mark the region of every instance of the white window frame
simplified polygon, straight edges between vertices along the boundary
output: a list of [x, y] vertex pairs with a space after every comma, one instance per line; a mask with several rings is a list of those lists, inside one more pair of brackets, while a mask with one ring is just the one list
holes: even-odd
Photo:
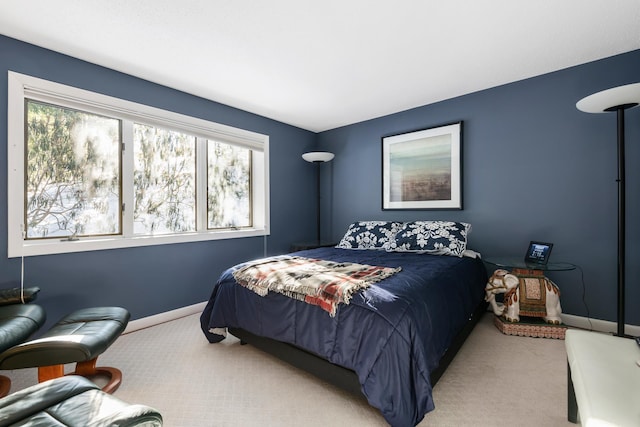
[[[268, 235], [270, 227], [269, 208], [269, 136], [96, 93], [9, 71], [8, 82], [8, 257], [14, 257], [53, 254], [214, 240]], [[25, 98], [105, 115], [123, 120], [123, 157], [122, 196], [125, 207], [122, 220], [122, 234], [117, 236], [82, 237], [77, 240], [59, 239], [28, 240], [24, 238], [25, 129]], [[199, 178], [197, 184], [197, 231], [185, 233], [156, 235], [133, 235], [133, 191], [132, 180], [133, 156], [133, 143], [129, 139], [125, 127], [130, 126], [132, 121], [185, 132], [197, 137], [197, 175], [204, 178], [206, 171], [205, 141], [211, 139], [252, 149], [252, 227], [236, 229], [206, 230], [207, 207], [206, 196], [206, 179]]]

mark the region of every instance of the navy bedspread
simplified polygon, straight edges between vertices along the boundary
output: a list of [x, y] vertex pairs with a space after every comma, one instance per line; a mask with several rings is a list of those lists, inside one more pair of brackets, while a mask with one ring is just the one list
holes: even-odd
[[225, 337], [211, 332], [213, 328], [237, 327], [258, 335], [290, 343], [319, 355], [333, 363], [355, 371], [369, 403], [379, 409], [391, 426], [414, 426], [422, 420], [426, 413], [434, 409], [430, 376], [455, 335], [460, 331], [483, 298], [487, 275], [480, 259], [368, 250], [351, 250], [332, 248], [320, 248], [294, 253], [299, 256], [390, 267], [402, 266], [402, 271], [356, 294], [349, 305], [340, 305], [334, 318], [320, 308], [273, 293], [263, 297], [235, 283], [232, 274], [237, 265], [224, 272], [214, 287], [209, 301], [201, 316], [201, 327], [208, 340], [213, 343], [221, 341]]

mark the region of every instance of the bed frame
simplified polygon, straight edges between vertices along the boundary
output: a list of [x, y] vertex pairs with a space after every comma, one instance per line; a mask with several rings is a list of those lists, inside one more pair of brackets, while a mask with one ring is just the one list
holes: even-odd
[[[259, 336], [238, 328], [229, 328], [230, 333], [240, 339], [241, 344], [250, 344], [257, 348], [266, 352], [333, 385], [356, 395], [364, 398], [358, 378], [354, 371], [332, 363], [315, 354], [290, 344]], [[487, 303], [483, 300], [476, 308], [469, 320], [455, 338], [441, 359], [439, 365], [430, 375], [431, 383], [433, 387], [443, 374], [464, 342], [487, 309]]]

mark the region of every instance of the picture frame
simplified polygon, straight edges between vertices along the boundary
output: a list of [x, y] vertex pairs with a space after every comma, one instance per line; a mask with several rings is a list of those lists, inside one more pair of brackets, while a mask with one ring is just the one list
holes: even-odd
[[525, 263], [531, 264], [546, 265], [549, 259], [551, 251], [553, 247], [552, 243], [541, 242], [535, 241], [531, 241], [525, 255]]
[[430, 210], [439, 209], [462, 210], [462, 121], [390, 136], [382, 137], [382, 210], [408, 209], [415, 210]]

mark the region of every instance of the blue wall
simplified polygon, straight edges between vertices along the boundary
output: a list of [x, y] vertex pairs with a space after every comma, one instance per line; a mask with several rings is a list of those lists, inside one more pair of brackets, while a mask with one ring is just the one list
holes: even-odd
[[[20, 280], [20, 259], [7, 259], [7, 90], [6, 75], [9, 70], [208, 120], [270, 135], [270, 175], [271, 231], [267, 245], [269, 254], [286, 252], [292, 241], [312, 239], [315, 234], [315, 169], [301, 159], [301, 154], [315, 147], [316, 134], [139, 79], [6, 37], [0, 36], [0, 89], [0, 225], [0, 283]], [[25, 283], [42, 288], [37, 301], [47, 310], [49, 324], [71, 311], [82, 307], [100, 305], [120, 305], [129, 309], [134, 319], [206, 301], [216, 279], [225, 268], [238, 262], [262, 256], [264, 245], [263, 237], [170, 245], [25, 258]]]
[[[585, 114], [574, 108], [577, 100], [605, 88], [640, 81], [640, 50], [341, 128], [316, 134], [11, 39], [0, 35], [0, 74], [10, 70], [270, 135], [271, 233], [268, 239], [268, 254], [285, 253], [291, 243], [315, 238], [315, 169], [299, 157], [304, 151], [319, 148], [336, 152], [336, 158], [323, 166], [323, 235], [337, 241], [352, 221], [363, 219], [452, 219], [472, 222], [471, 246], [487, 257], [502, 255], [522, 256], [530, 239], [555, 242], [551, 260], [572, 262], [584, 269], [585, 299], [591, 317], [616, 321], [616, 224], [617, 198], [615, 133], [615, 114]], [[127, 306], [134, 319], [205, 301], [216, 278], [228, 265], [263, 255], [263, 238], [241, 239], [25, 258], [25, 282], [42, 287], [39, 299], [52, 322], [75, 308], [109, 304]], [[463, 211], [381, 211], [381, 137], [457, 121], [463, 120]], [[627, 111], [627, 323], [640, 324], [640, 223], [640, 108]], [[20, 259], [7, 259], [6, 207], [7, 149], [7, 83], [0, 85], [0, 222], [0, 283], [20, 280]], [[563, 312], [587, 316], [580, 270], [549, 274], [561, 286]]]
[[[584, 270], [585, 302], [580, 270], [548, 275], [561, 287], [563, 312], [586, 317], [588, 311], [593, 318], [616, 321], [617, 205], [616, 114], [587, 114], [575, 109], [576, 102], [587, 95], [611, 87], [640, 81], [640, 50], [625, 54], [337, 129], [319, 134], [320, 148], [335, 152], [336, 157], [324, 171], [323, 192], [327, 238], [339, 239], [351, 221], [369, 219], [450, 219], [470, 222], [473, 226], [469, 244], [485, 257], [498, 256], [523, 257], [530, 239], [553, 242], [552, 260], [575, 263]], [[381, 206], [381, 137], [453, 122], [463, 120], [463, 211], [382, 211]], [[640, 107], [626, 112], [627, 201], [627, 323], [640, 325], [640, 149]]]

